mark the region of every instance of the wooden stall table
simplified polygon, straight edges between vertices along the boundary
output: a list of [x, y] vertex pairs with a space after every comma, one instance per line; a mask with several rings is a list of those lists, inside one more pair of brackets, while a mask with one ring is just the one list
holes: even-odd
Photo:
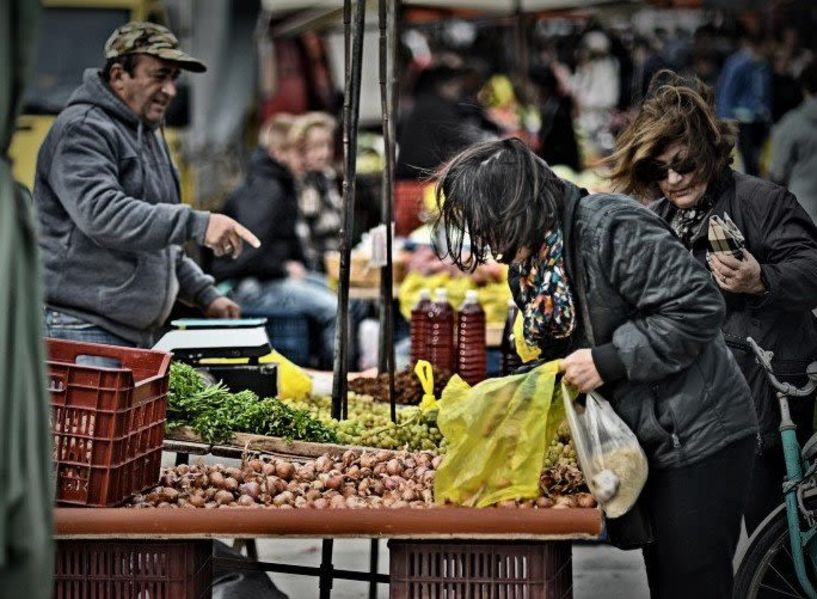
[[[319, 577], [320, 598], [329, 597], [333, 578], [390, 583], [389, 574], [335, 569], [332, 564], [332, 540], [338, 538], [387, 538], [396, 544], [405, 541], [422, 550], [453, 542], [458, 547], [479, 546], [490, 550], [500, 547], [516, 547], [539, 548], [546, 555], [568, 555], [558, 565], [559, 571], [547, 574], [554, 580], [556, 575], [571, 584], [570, 541], [599, 539], [603, 526], [602, 513], [596, 509], [522, 509], [441, 507], [421, 509], [388, 509], [332, 510], [255, 508], [193, 509], [55, 508], [55, 538], [59, 541], [106, 541], [141, 540], [172, 543], [187, 540], [209, 540], [221, 538], [255, 539], [323, 538], [322, 564], [318, 567], [222, 559], [217, 560], [220, 565]], [[415, 590], [406, 595], [405, 587], [391, 587], [391, 597], [415, 596]], [[532, 572], [542, 565], [529, 558], [526, 567]], [[569, 588], [559, 590], [559, 597], [571, 597]], [[525, 597], [552, 597], [543, 593], [524, 594]], [[416, 584], [428, 584], [428, 580], [418, 580]], [[514, 586], [522, 588], [523, 582], [516, 582]]]

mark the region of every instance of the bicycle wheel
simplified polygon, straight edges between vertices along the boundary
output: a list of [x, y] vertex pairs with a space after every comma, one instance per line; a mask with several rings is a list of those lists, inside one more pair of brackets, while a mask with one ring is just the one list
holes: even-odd
[[[780, 509], [764, 522], [752, 537], [750, 544], [743, 556], [734, 580], [732, 599], [762, 599], [807, 598], [798, 581], [794, 567], [788, 532], [786, 513], [785, 509]], [[817, 588], [817, 580], [806, 556], [808, 573], [813, 585]]]

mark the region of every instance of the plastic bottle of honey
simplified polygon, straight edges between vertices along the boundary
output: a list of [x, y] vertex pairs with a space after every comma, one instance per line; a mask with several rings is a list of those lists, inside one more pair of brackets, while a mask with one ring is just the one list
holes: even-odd
[[411, 313], [410, 328], [410, 359], [411, 363], [415, 363], [419, 360], [430, 360], [429, 346], [430, 328], [430, 313], [432, 308], [431, 293], [429, 289], [425, 288], [420, 291], [418, 301], [412, 309]]
[[508, 305], [508, 314], [503, 331], [501, 343], [501, 365], [500, 365], [502, 376], [512, 374], [522, 363], [520, 358], [516, 351], [513, 327], [518, 312], [518, 308], [513, 300], [509, 300]]
[[472, 386], [485, 379], [486, 373], [486, 332], [485, 313], [478, 300], [476, 290], [469, 290], [459, 311], [457, 329], [458, 333], [457, 358], [457, 373]]
[[429, 361], [437, 368], [453, 372], [455, 364], [454, 337], [454, 310], [448, 300], [446, 288], [438, 288], [435, 292], [435, 300], [430, 310], [428, 346], [429, 350]]

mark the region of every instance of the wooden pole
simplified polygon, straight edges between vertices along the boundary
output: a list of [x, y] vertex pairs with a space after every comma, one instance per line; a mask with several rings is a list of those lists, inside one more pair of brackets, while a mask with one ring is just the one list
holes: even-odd
[[522, 5], [522, 0], [514, 0], [515, 25], [516, 75], [517, 91], [520, 102], [527, 103], [529, 96], [528, 84], [529, 52], [527, 36], [527, 30], [528, 20]]
[[393, 180], [395, 148], [396, 58], [396, 22], [397, 0], [379, 0], [379, 77], [381, 101], [382, 127], [384, 139], [385, 161], [382, 178], [381, 203], [381, 221], [386, 227], [386, 266], [381, 270], [380, 291], [379, 373], [388, 372], [389, 385], [388, 389], [391, 419], [396, 423], [396, 410], [394, 384], [395, 368], [393, 334], [393, 263], [392, 240], [393, 205]]
[[338, 314], [336, 324], [332, 405], [332, 416], [337, 419], [346, 418], [348, 414], [347, 382], [348, 368], [349, 322], [349, 293], [351, 250], [351, 237], [354, 224], [354, 211], [356, 162], [361, 82], [363, 42], [366, 0], [357, 0], [351, 25], [351, 48], [345, 82], [343, 116], [344, 177], [343, 184], [343, 217], [340, 234], [340, 269], [338, 285]]

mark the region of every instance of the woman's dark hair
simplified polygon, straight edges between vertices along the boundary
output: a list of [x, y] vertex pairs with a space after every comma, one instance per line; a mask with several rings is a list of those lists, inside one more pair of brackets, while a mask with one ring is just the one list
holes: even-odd
[[123, 70], [131, 76], [134, 76], [139, 57], [135, 52], [134, 54], [127, 54], [108, 59], [105, 64], [102, 70], [102, 77], [104, 81], [109, 82], [113, 65], [118, 64], [122, 66]]
[[667, 69], [657, 72], [650, 83], [647, 97], [635, 119], [618, 137], [616, 152], [607, 160], [611, 167], [610, 177], [618, 191], [644, 199], [655, 198], [658, 192], [657, 184], [644, 174], [651, 163], [672, 144], [680, 143], [686, 146], [688, 154], [685, 158], [694, 161], [695, 183], [713, 182], [731, 162], [731, 154], [736, 142], [736, 128], [734, 124], [717, 119], [713, 107], [711, 89], [696, 77], [682, 77]]
[[[528, 248], [534, 253], [538, 250], [547, 231], [559, 222], [565, 188], [563, 182], [518, 138], [484, 142], [470, 146], [441, 168], [437, 175], [436, 196], [439, 213], [434, 228], [435, 251], [441, 259], [449, 258], [463, 271], [472, 271], [480, 264], [484, 263], [489, 253], [502, 254], [502, 262], [510, 262], [520, 248]], [[437, 240], [442, 237], [444, 232], [445, 247]]]

